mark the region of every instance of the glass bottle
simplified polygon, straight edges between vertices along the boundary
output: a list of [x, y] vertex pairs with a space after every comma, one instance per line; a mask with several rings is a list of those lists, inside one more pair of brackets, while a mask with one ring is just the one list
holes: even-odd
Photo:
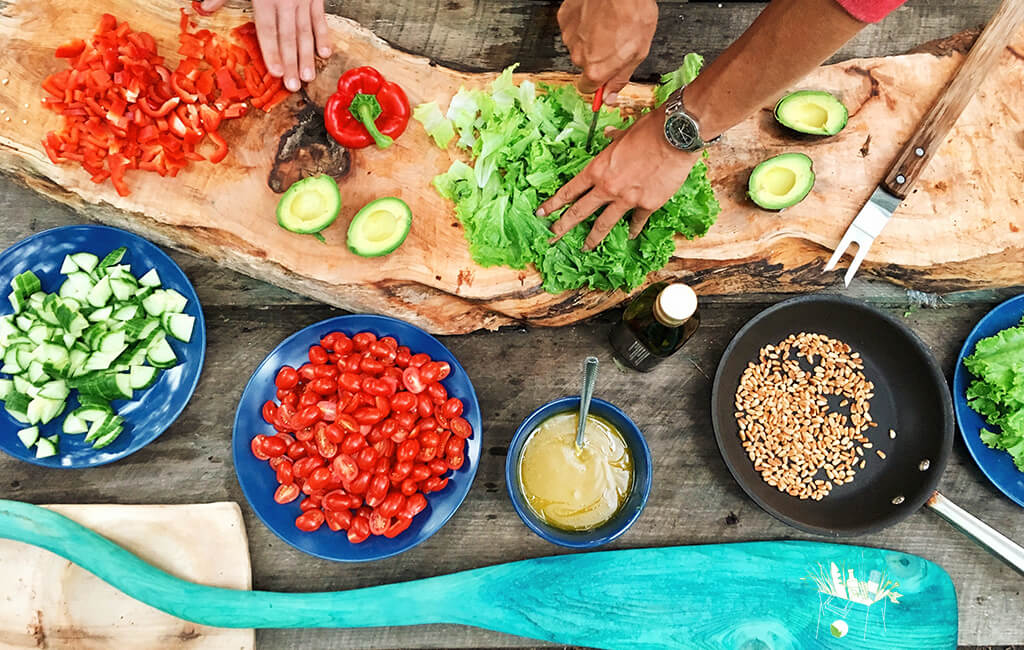
[[659, 363], [673, 354], [695, 333], [700, 323], [697, 296], [687, 284], [662, 282], [651, 285], [632, 300], [623, 312], [622, 319], [612, 330], [609, 339], [618, 361], [630, 368], [642, 372], [649, 372]]

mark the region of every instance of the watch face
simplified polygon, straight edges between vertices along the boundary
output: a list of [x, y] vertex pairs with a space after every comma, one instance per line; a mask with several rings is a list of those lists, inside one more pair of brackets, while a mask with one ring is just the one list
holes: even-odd
[[665, 134], [670, 144], [679, 149], [687, 151], [695, 151], [705, 144], [700, 138], [697, 124], [690, 116], [684, 113], [675, 113], [668, 116], [665, 123]]

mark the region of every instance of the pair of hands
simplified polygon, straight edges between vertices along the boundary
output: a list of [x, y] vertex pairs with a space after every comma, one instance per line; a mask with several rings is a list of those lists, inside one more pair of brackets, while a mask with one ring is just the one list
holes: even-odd
[[[572, 204], [552, 227], [555, 241], [599, 209], [604, 207], [587, 238], [583, 249], [591, 250], [600, 243], [619, 219], [632, 209], [629, 233], [631, 238], [638, 235], [652, 213], [666, 203], [684, 182], [699, 155], [677, 150], [666, 141], [663, 131], [664, 110], [656, 110], [642, 117], [629, 130], [610, 134], [614, 141], [580, 173], [540, 206], [536, 214], [541, 217], [551, 214], [567, 205]], [[614, 105], [633, 72], [647, 55], [657, 26], [658, 10], [655, 0], [564, 0], [558, 13], [559, 24], [573, 63], [583, 70], [578, 86], [582, 93], [591, 93], [604, 86], [604, 104]]]
[[[283, 78], [285, 87], [292, 92], [299, 91], [302, 82], [312, 81], [316, 74], [314, 51], [321, 57], [328, 57], [331, 53], [323, 0], [252, 0], [254, 19], [259, 43], [268, 70], [272, 75]], [[227, 0], [204, 0], [201, 7], [204, 12], [213, 12], [223, 6]]]

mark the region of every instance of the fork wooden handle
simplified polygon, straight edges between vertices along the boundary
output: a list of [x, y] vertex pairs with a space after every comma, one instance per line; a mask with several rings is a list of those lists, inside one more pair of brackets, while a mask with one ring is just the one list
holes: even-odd
[[939, 96], [899, 154], [883, 181], [885, 188], [900, 199], [904, 199], [931, 159], [989, 71], [996, 65], [1004, 51], [1024, 21], [1024, 0], [1004, 0], [971, 49], [967, 57], [948, 85]]

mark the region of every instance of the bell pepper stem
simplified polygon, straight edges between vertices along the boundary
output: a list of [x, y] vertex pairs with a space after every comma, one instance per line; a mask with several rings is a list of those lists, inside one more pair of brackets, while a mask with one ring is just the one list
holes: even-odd
[[349, 109], [353, 116], [362, 123], [379, 148], [388, 148], [393, 142], [392, 138], [380, 132], [375, 123], [375, 119], [380, 116], [382, 110], [379, 102], [375, 96], [363, 93], [359, 93], [354, 96]]

